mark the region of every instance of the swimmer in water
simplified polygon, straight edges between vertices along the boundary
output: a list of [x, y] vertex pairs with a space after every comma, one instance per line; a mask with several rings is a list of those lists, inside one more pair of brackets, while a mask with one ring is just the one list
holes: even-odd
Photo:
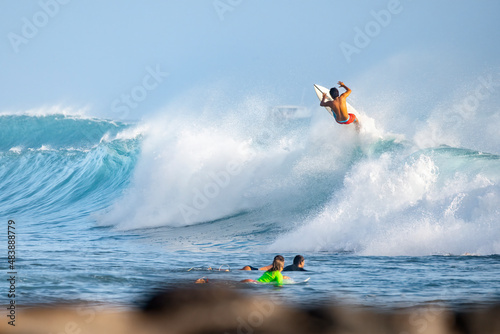
[[275, 286], [282, 286], [284, 277], [281, 273], [284, 268], [284, 263], [285, 261], [283, 256], [277, 255], [274, 259], [270, 269], [267, 270], [258, 280], [248, 279], [241, 281], [243, 283], [255, 282], [264, 283], [274, 283]]
[[284, 271], [308, 271], [304, 269], [305, 264], [305, 260], [303, 256], [301, 255], [296, 255], [293, 261], [293, 264], [291, 265], [286, 266], [283, 270]]

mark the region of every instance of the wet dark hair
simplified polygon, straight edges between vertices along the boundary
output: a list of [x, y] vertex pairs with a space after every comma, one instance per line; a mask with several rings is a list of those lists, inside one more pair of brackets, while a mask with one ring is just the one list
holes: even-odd
[[284, 267], [284, 261], [285, 263], [284, 257], [280, 255], [276, 255], [273, 261], [272, 268], [271, 267], [268, 271], [272, 272], [273, 271], [278, 271], [283, 269]]
[[304, 257], [300, 255], [296, 255], [293, 261], [293, 263], [296, 267], [297, 266], [304, 261]]
[[338, 97], [339, 96], [339, 92], [337, 88], [333, 87], [335, 88], [331, 88], [330, 91], [330, 96], [334, 99]]

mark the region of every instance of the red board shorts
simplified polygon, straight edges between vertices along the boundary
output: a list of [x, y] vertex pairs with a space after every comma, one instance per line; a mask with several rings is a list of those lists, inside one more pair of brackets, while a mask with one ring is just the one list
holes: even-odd
[[348, 116], [349, 114], [349, 119], [344, 121], [338, 121], [337, 119], [337, 123], [342, 124], [350, 124], [357, 120], [356, 116], [354, 114], [350, 114], [349, 112]]

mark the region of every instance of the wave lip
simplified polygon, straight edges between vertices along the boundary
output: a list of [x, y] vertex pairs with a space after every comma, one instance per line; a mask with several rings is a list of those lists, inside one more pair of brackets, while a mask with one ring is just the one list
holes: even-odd
[[92, 147], [98, 144], [103, 136], [107, 135], [116, 134], [128, 128], [129, 125], [112, 121], [61, 115], [55, 115], [40, 116], [18, 115], [6, 115], [0, 116], [0, 126], [2, 130], [0, 133], [0, 152], [5, 152], [10, 150], [17, 151], [24, 149], [41, 149], [78, 148], [87, 148]]

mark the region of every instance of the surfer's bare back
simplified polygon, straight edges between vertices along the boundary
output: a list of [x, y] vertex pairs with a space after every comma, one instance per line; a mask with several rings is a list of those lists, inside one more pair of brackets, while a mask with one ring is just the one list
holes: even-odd
[[355, 123], [357, 129], [359, 132], [359, 123], [355, 115], [347, 112], [346, 98], [351, 94], [351, 89], [346, 86], [343, 82], [339, 81], [338, 84], [346, 90], [343, 94], [339, 95], [338, 89], [334, 87], [330, 89], [330, 95], [332, 99], [331, 101], [327, 101], [327, 94], [323, 92], [323, 97], [320, 105], [323, 107], [330, 107], [336, 120], [340, 124], [348, 124]]

